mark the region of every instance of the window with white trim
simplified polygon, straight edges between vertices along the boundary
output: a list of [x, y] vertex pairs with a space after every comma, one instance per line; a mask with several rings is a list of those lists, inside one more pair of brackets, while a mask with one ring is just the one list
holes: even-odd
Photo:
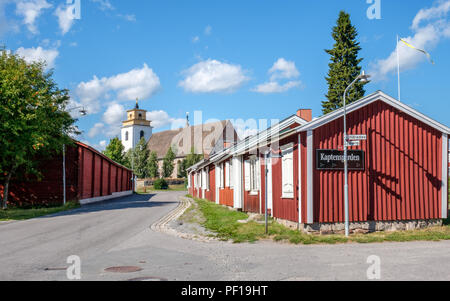
[[205, 168], [206, 179], [205, 183], [206, 181], [206, 190], [210, 191], [208, 190], [210, 190], [210, 185], [209, 170], [209, 166]]
[[294, 174], [293, 145], [292, 143], [281, 147], [282, 161], [282, 198], [294, 198]]
[[230, 160], [229, 165], [229, 172], [228, 176], [229, 180], [229, 184], [230, 188], [233, 188], [234, 184], [233, 179], [233, 164], [232, 160]]
[[228, 160], [226, 163], [225, 161], [225, 187], [229, 187], [230, 185], [230, 164]]
[[219, 186], [222, 190], [224, 187], [224, 164], [222, 163], [220, 163], [219, 168], [219, 182], [220, 186]]
[[252, 156], [252, 157], [244, 162], [244, 172], [245, 190], [250, 192], [250, 194], [258, 194], [258, 193], [260, 189], [260, 171], [259, 160], [256, 156]]

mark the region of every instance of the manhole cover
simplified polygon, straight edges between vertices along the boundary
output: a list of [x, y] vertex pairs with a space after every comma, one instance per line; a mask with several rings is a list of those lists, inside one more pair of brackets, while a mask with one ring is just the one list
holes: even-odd
[[141, 277], [137, 278], [130, 279], [127, 281], [168, 281], [167, 279], [159, 277]]
[[115, 267], [110, 267], [105, 269], [106, 272], [119, 273], [130, 273], [137, 272], [142, 270], [142, 268], [135, 266], [119, 266]]

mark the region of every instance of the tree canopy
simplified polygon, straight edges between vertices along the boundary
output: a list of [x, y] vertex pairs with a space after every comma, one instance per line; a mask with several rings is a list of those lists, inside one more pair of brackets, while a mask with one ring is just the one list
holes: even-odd
[[2, 208], [6, 208], [9, 194], [9, 183], [12, 178], [19, 179], [32, 174], [40, 177], [41, 173], [38, 168], [40, 159], [62, 152], [63, 145], [73, 143], [68, 134], [79, 133], [73, 125], [75, 121], [66, 110], [69, 99], [68, 91], [64, 89], [59, 89], [52, 77], [52, 71], [46, 72], [44, 62], [27, 63], [24, 59], [13, 53], [3, 49], [0, 54], [0, 177], [4, 184], [4, 192], [2, 204]]
[[163, 160], [163, 177], [168, 178], [170, 178], [172, 175], [174, 169], [174, 165], [173, 162], [176, 156], [171, 147], [170, 146]]
[[[363, 59], [358, 57], [358, 53], [361, 49], [360, 45], [356, 38], [358, 34], [356, 29], [352, 24], [348, 13], [341, 11], [337, 21], [337, 25], [333, 27], [332, 36], [335, 41], [333, 48], [329, 50], [324, 50], [330, 55], [329, 72], [326, 78], [328, 85], [327, 101], [322, 101], [323, 111], [324, 114], [331, 112], [336, 109], [342, 107], [343, 103], [343, 95], [346, 88], [361, 72], [361, 68], [359, 65]], [[357, 82], [349, 91], [346, 102], [351, 103], [363, 97], [365, 93], [364, 87], [365, 83]]]
[[127, 161], [125, 157], [124, 148], [123, 144], [122, 143], [118, 137], [114, 137], [116, 138], [111, 139], [105, 150], [103, 152], [105, 155], [114, 161], [120, 164], [125, 165], [126, 165]]

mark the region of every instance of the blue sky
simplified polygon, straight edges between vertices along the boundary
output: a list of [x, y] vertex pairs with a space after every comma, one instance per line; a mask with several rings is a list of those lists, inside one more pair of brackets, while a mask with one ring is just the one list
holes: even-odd
[[321, 116], [321, 104], [327, 89], [325, 78], [328, 69], [329, 57], [323, 50], [332, 47], [331, 30], [341, 9], [350, 13], [353, 24], [357, 27], [361, 46], [362, 67], [374, 76], [373, 81], [365, 87], [368, 94], [380, 89], [397, 98], [397, 84], [395, 51], [397, 34], [419, 48], [427, 49], [436, 63], [432, 65], [425, 55], [400, 45], [402, 101], [443, 124], [450, 126], [449, 102], [450, 88], [448, 71], [450, 67], [450, 1], [419, 1], [379, 0], [381, 19], [370, 19], [366, 11], [377, 0], [270, 1], [266, 0], [222, 1], [156, 1], [80, 0], [81, 15], [78, 20], [65, 0], [0, 0], [0, 43], [30, 60], [43, 59], [54, 69], [54, 77], [61, 88], [68, 88], [71, 92], [72, 106], [83, 105], [88, 109], [88, 116], [80, 118], [77, 124], [84, 133], [78, 139], [102, 149], [106, 141], [118, 134], [125, 110], [134, 107], [134, 98], [139, 97], [141, 108], [147, 109], [157, 132], [184, 123], [185, 112], [202, 111], [202, 121], [213, 119], [230, 119], [235, 121], [240, 133], [252, 134], [259, 119], [284, 119], [300, 108], [312, 108], [314, 117]]

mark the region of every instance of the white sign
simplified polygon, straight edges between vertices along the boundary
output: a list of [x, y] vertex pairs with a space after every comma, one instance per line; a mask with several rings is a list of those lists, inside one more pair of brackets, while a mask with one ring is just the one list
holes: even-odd
[[347, 138], [349, 140], [367, 140], [367, 135], [348, 135]]
[[347, 147], [358, 146], [360, 146], [360, 141], [347, 141], [345, 144]]

